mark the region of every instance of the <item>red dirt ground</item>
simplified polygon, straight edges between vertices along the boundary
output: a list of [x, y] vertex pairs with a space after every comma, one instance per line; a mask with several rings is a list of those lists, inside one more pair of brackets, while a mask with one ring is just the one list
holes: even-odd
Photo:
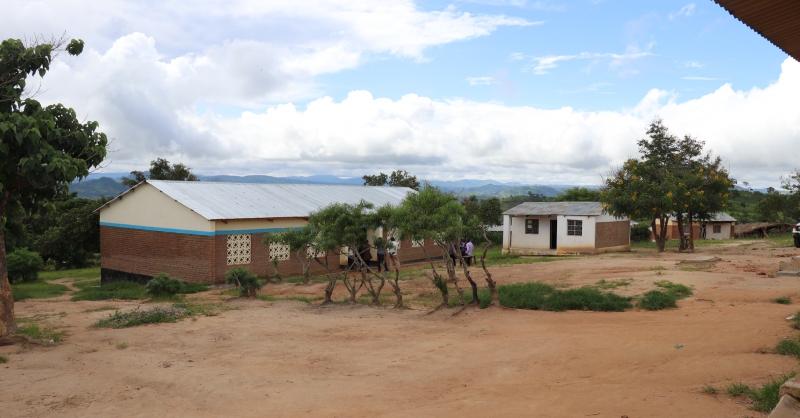
[[[309, 415], [328, 417], [386, 416], [476, 417], [499, 416], [573, 417], [731, 417], [758, 416], [743, 399], [701, 393], [706, 383], [720, 388], [731, 382], [762, 383], [776, 374], [800, 369], [797, 358], [768, 354], [781, 338], [798, 336], [784, 318], [798, 311], [798, 305], [778, 305], [769, 300], [784, 295], [800, 301], [799, 278], [775, 277], [779, 261], [797, 252], [792, 248], [774, 249], [767, 244], [707, 247], [694, 254], [638, 252], [493, 268], [494, 277], [501, 283], [537, 280], [564, 286], [590, 285], [600, 280], [633, 279], [633, 283], [613, 291], [631, 296], [654, 288], [656, 279], [694, 286], [694, 295], [679, 302], [679, 309], [651, 312], [635, 309], [620, 313], [523, 311], [498, 308], [428, 313], [419, 294], [431, 294], [434, 288], [422, 279], [402, 283], [413, 309], [400, 310], [363, 306], [335, 305], [322, 308], [295, 301], [269, 302], [232, 298], [224, 303], [240, 308], [212, 317], [124, 329], [96, 329], [89, 326], [110, 312], [86, 313], [88, 309], [111, 305], [129, 311], [142, 302], [69, 302], [68, 295], [53, 299], [27, 300], [16, 304], [17, 317], [47, 316], [42, 321], [67, 331], [63, 342], [51, 346], [21, 345], [0, 347], [11, 361], [0, 365], [0, 410], [5, 417], [96, 416], [291, 417]], [[267, 285], [261, 293], [322, 295], [324, 284], [306, 286], [289, 284]], [[701, 255], [717, 255], [721, 262], [692, 268], [678, 262]], [[220, 301], [228, 298], [212, 290], [199, 296]], [[338, 283], [337, 299], [345, 298], [344, 287]]]

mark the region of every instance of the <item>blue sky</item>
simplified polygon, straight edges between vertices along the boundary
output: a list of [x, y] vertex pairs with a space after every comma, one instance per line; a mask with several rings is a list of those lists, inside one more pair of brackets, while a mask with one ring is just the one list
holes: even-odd
[[678, 135], [691, 134], [707, 142], [707, 149], [724, 157], [734, 177], [760, 187], [778, 184], [780, 176], [800, 166], [790, 152], [800, 137], [800, 65], [711, 1], [504, 1], [322, 0], [253, 2], [245, 0], [181, 2], [110, 0], [101, 3], [85, 0], [71, 2], [11, 0], [0, 19], [0, 35], [4, 38], [63, 33], [86, 41], [86, 51], [79, 57], [61, 56], [43, 81], [42, 102], [63, 102], [99, 125], [114, 141], [106, 171], [117, 172], [144, 168], [158, 156], [185, 163], [202, 174], [352, 175], [404, 169], [430, 179], [481, 178], [538, 183], [597, 184], [604, 173], [636, 153], [636, 143], [653, 117], [661, 117]]

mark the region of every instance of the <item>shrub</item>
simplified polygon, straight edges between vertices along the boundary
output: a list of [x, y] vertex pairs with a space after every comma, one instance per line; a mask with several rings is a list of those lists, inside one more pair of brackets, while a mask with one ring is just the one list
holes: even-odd
[[784, 304], [786, 305], [791, 304], [791, 298], [789, 297], [779, 297], [772, 300], [772, 302], [779, 304]]
[[9, 278], [11, 283], [36, 281], [38, 278], [38, 272], [45, 266], [40, 254], [23, 248], [19, 248], [7, 255], [7, 263]]
[[637, 305], [641, 308], [648, 310], [659, 310], [667, 308], [676, 308], [678, 298], [675, 294], [668, 291], [653, 290], [645, 293], [640, 299]]
[[6, 363], [10, 360], [9, 359], [8, 357], [4, 355], [0, 355], [0, 363]]
[[251, 274], [247, 268], [241, 267], [236, 267], [228, 270], [226, 273], [226, 283], [236, 285], [239, 289], [242, 297], [256, 297], [256, 292], [262, 286], [255, 274]]
[[646, 242], [650, 240], [651, 233], [649, 229], [649, 225], [645, 223], [640, 223], [631, 227], [630, 232], [630, 238], [631, 242]]
[[584, 287], [576, 289], [556, 290], [553, 286], [543, 283], [533, 282], [519, 284], [503, 285], [498, 288], [498, 295], [501, 306], [520, 309], [560, 311], [568, 310], [621, 311], [632, 307], [631, 298], [609, 293], [602, 292], [592, 287]]
[[160, 273], [154, 277], [145, 285], [146, 293], [155, 297], [173, 297], [182, 291], [183, 283], [179, 280], [171, 277], [164, 273]]
[[653, 283], [657, 286], [666, 289], [670, 293], [676, 296], [676, 299], [682, 299], [692, 295], [693, 293], [690, 287], [686, 286], [687, 285], [673, 283], [669, 281], [663, 280], [659, 281]]

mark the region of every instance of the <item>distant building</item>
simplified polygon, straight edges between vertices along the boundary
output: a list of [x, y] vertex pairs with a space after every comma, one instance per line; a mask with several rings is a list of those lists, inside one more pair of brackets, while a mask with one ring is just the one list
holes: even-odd
[[[121, 280], [145, 282], [161, 271], [187, 282], [223, 283], [226, 270], [240, 265], [259, 275], [273, 274], [272, 257], [280, 260], [279, 272], [284, 276], [299, 275], [302, 271], [295, 253], [290, 254], [288, 247], [261, 243], [265, 234], [299, 228], [306, 224], [310, 213], [335, 203], [356, 204], [362, 200], [381, 206], [388, 203], [397, 205], [413, 190], [408, 188], [328, 185], [304, 185], [160, 181], [148, 179], [99, 208], [101, 243], [101, 270], [102, 282]], [[441, 255], [440, 249], [430, 240], [422, 242], [402, 242], [398, 254], [401, 262], [425, 260], [424, 245], [429, 253]], [[338, 252], [322, 255], [336, 270], [347, 257]], [[313, 273], [323, 273], [325, 268], [314, 261], [311, 265]], [[385, 236], [386, 232], [379, 229], [367, 232], [369, 240], [376, 233]]]
[[[725, 239], [734, 238], [736, 219], [723, 212], [717, 212], [711, 220], [699, 222], [693, 219], [691, 231], [694, 239]], [[671, 216], [667, 224], [666, 230], [668, 239], [679, 239], [680, 235], [677, 222], [677, 218]], [[683, 231], [686, 236], [689, 236], [690, 230], [687, 220], [684, 220]], [[656, 230], [660, 232], [660, 227], [657, 223]]]
[[621, 219], [603, 213], [602, 205], [598, 202], [526, 202], [503, 213], [503, 253], [511, 253], [525, 255], [591, 254], [614, 251], [630, 251], [630, 222], [627, 218]]

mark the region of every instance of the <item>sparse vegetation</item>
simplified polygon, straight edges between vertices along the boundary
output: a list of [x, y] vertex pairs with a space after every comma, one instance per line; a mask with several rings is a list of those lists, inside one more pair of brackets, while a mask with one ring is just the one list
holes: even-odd
[[0, 355], [0, 363], [7, 363], [9, 361], [9, 357], [4, 355]]
[[47, 281], [55, 280], [65, 278], [82, 279], [95, 278], [99, 278], [101, 274], [100, 271], [100, 267], [88, 267], [90, 268], [58, 270], [47, 270], [39, 272], [39, 279]]
[[247, 268], [241, 267], [230, 268], [226, 273], [226, 283], [237, 286], [242, 297], [256, 297], [256, 292], [262, 287], [262, 283], [258, 279], [257, 275], [251, 273]]
[[800, 331], [800, 311], [797, 311], [792, 317], [790, 321], [790, 326], [795, 329], [799, 329]]
[[129, 345], [125, 343], [120, 343], [116, 345], [116, 348], [120, 350], [124, 350], [124, 349], [128, 348]]
[[761, 412], [768, 412], [775, 408], [780, 399], [779, 394], [781, 385], [791, 378], [795, 376], [797, 372], [791, 372], [787, 374], [782, 374], [776, 378], [771, 378], [763, 385], [757, 388], [753, 388], [746, 384], [741, 382], [731, 383], [726, 387], [725, 392], [729, 395], [734, 397], [745, 396], [754, 402], [750, 409]]
[[600, 289], [614, 289], [618, 287], [630, 285], [633, 281], [632, 277], [631, 279], [627, 279], [611, 280], [608, 281], [604, 279], [599, 280], [593, 287]]
[[140, 310], [138, 307], [132, 311], [122, 313], [118, 311], [106, 318], [100, 320], [93, 326], [97, 328], [123, 328], [156, 323], [168, 323], [175, 322], [187, 315], [185, 307], [157, 307], [147, 310]]
[[123, 281], [110, 283], [101, 286], [100, 280], [91, 280], [76, 282], [72, 284], [80, 289], [71, 296], [71, 301], [92, 300], [94, 301], [116, 299], [129, 300], [137, 300], [146, 299], [145, 287], [137, 283]]
[[316, 301], [322, 300], [325, 298], [318, 296], [284, 296], [262, 295], [258, 295], [258, 299], [266, 301], [272, 301], [293, 300], [302, 302], [310, 304]]
[[717, 395], [719, 393], [719, 389], [709, 384], [706, 384], [701, 390], [702, 393], [713, 395]]
[[785, 297], [780, 297], [773, 299], [772, 298], [772, 302], [779, 304], [783, 304], [786, 305], [791, 304], [791, 298], [787, 296], [783, 296]]
[[637, 306], [643, 309], [651, 311], [677, 307], [677, 303], [678, 298], [675, 294], [668, 291], [655, 290], [651, 290], [642, 295], [638, 301]]
[[163, 297], [172, 298], [182, 290], [183, 284], [180, 280], [171, 277], [165, 273], [159, 273], [150, 280], [145, 286], [145, 292], [149, 295], [155, 297]]
[[800, 341], [797, 339], [784, 339], [779, 341], [772, 353], [783, 355], [789, 355], [794, 356], [800, 358]]
[[41, 326], [37, 323], [31, 323], [26, 325], [22, 325], [18, 327], [18, 334], [24, 335], [37, 342], [44, 344], [60, 342], [64, 334], [64, 331], [57, 331], [56, 328], [48, 325]]
[[119, 308], [114, 306], [101, 306], [101, 307], [89, 309], [82, 311], [85, 313], [89, 313], [105, 311], [112, 310], [119, 310]]
[[655, 285], [662, 288], [667, 289], [667, 291], [675, 295], [678, 299], [682, 299], [691, 296], [693, 292], [690, 287], [686, 286], [687, 285], [673, 283], [669, 281], [664, 280], [660, 281], [654, 282]]
[[30, 283], [25, 283], [13, 284], [11, 287], [14, 301], [21, 301], [27, 299], [50, 298], [60, 296], [70, 290], [67, 286], [59, 284], [53, 284], [41, 282], [34, 282]]
[[595, 288], [589, 286], [575, 289], [559, 290], [548, 284], [537, 282], [529, 282], [520, 284], [503, 285], [499, 287], [498, 292], [500, 304], [509, 308], [539, 310], [561, 311], [568, 310], [621, 311], [632, 307], [631, 298], [617, 295], [612, 293], [602, 292]]

